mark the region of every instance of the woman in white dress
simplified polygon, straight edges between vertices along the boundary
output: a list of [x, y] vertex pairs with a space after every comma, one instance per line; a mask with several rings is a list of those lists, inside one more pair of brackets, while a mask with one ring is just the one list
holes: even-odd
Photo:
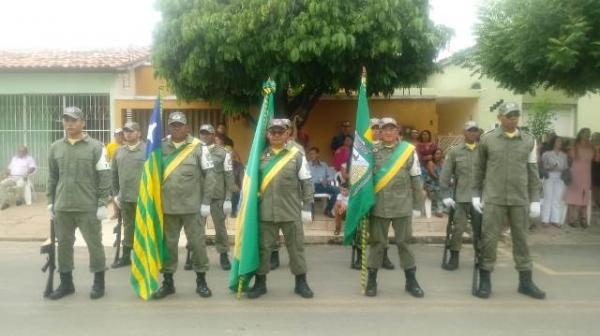
[[551, 225], [559, 228], [561, 227], [562, 212], [564, 207], [563, 201], [563, 197], [565, 189], [565, 185], [561, 177], [563, 171], [568, 170], [568, 163], [566, 154], [562, 150], [563, 141], [560, 137], [556, 137], [551, 140], [550, 146], [552, 150], [546, 151], [542, 156], [541, 160], [544, 171], [547, 173], [543, 183], [543, 191], [544, 195], [541, 218], [542, 224], [545, 226]]

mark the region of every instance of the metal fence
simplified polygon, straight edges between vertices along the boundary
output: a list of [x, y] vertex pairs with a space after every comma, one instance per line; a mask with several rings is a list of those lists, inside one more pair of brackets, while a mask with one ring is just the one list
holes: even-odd
[[74, 94], [64, 95], [52, 94], [48, 95], [30, 94], [32, 95], [18, 94], [14, 95], [0, 95], [0, 168], [5, 169], [19, 146], [26, 145], [29, 150], [29, 154], [37, 161], [38, 169], [33, 178], [36, 190], [41, 191], [45, 190], [48, 174], [47, 154], [50, 146], [53, 142], [63, 137], [62, 112], [65, 106], [77, 106], [82, 109], [86, 117], [86, 132], [92, 137], [106, 143], [110, 142], [110, 100], [108, 94]]

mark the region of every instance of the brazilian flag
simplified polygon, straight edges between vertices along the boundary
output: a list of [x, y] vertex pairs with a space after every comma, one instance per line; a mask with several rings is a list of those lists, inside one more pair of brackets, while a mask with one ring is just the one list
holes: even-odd
[[237, 291], [239, 295], [247, 286], [250, 279], [258, 268], [259, 264], [259, 205], [258, 201], [260, 184], [259, 176], [261, 157], [266, 145], [266, 131], [269, 120], [274, 116], [274, 101], [275, 83], [269, 79], [263, 85], [263, 99], [253, 140], [242, 185], [239, 211], [236, 221], [236, 235], [232, 266], [229, 277], [229, 288], [233, 291]]
[[363, 74], [359, 90], [355, 134], [350, 165], [350, 184], [349, 197], [346, 217], [344, 227], [344, 244], [350, 244], [353, 240], [358, 226], [362, 219], [367, 216], [371, 208], [375, 202], [375, 197], [373, 181], [373, 157], [372, 153], [373, 145], [370, 124], [370, 116], [366, 91], [366, 75]]
[[160, 94], [155, 103], [148, 129], [147, 138], [146, 159], [141, 178], [135, 218], [135, 226], [134, 241], [130, 281], [137, 295], [145, 300], [149, 300], [158, 287], [158, 279], [164, 256], [163, 223], [163, 217], [161, 195], [161, 186], [163, 175], [161, 144], [161, 116], [162, 108]]

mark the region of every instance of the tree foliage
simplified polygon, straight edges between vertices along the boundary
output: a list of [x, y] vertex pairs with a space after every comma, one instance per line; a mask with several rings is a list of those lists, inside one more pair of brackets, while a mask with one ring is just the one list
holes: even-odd
[[532, 111], [528, 113], [527, 126], [532, 134], [538, 139], [542, 139], [542, 137], [552, 131], [554, 131], [553, 122], [556, 118], [556, 111], [552, 110], [552, 105], [549, 99], [545, 98], [535, 102], [532, 107]]
[[600, 1], [596, 0], [492, 0], [480, 9], [480, 23], [476, 26], [477, 44], [465, 60], [467, 65], [473, 65], [484, 75], [497, 81], [504, 87], [520, 93], [533, 91], [538, 87], [561, 89], [573, 94], [579, 94], [600, 89]]
[[307, 113], [323, 94], [357, 89], [362, 65], [367, 67], [370, 93], [391, 94], [395, 88], [421, 84], [434, 71], [436, 55], [450, 37], [449, 29], [433, 24], [428, 17], [428, 0], [158, 0], [158, 6], [163, 18], [155, 31], [153, 63], [159, 76], [165, 78], [178, 97], [185, 100], [202, 99], [221, 102], [224, 112], [233, 114], [244, 113], [259, 101], [260, 85], [268, 75], [277, 82], [277, 114], [288, 115]]

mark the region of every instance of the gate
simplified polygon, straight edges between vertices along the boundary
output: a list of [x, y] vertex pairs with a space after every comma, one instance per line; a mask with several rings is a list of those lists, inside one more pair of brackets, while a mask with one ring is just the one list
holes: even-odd
[[24, 145], [28, 147], [29, 153], [36, 161], [38, 168], [32, 179], [36, 190], [41, 191], [45, 190], [48, 176], [48, 167], [47, 156], [50, 145], [55, 141], [63, 137], [62, 112], [66, 106], [76, 106], [82, 109], [86, 118], [86, 132], [92, 137], [104, 143], [109, 143], [111, 134], [110, 127], [110, 102], [108, 94], [71, 94], [67, 95], [51, 94], [47, 95], [35, 94], [18, 94], [14, 95], [0, 95], [0, 170], [6, 168], [11, 159], [15, 154], [18, 147]]

